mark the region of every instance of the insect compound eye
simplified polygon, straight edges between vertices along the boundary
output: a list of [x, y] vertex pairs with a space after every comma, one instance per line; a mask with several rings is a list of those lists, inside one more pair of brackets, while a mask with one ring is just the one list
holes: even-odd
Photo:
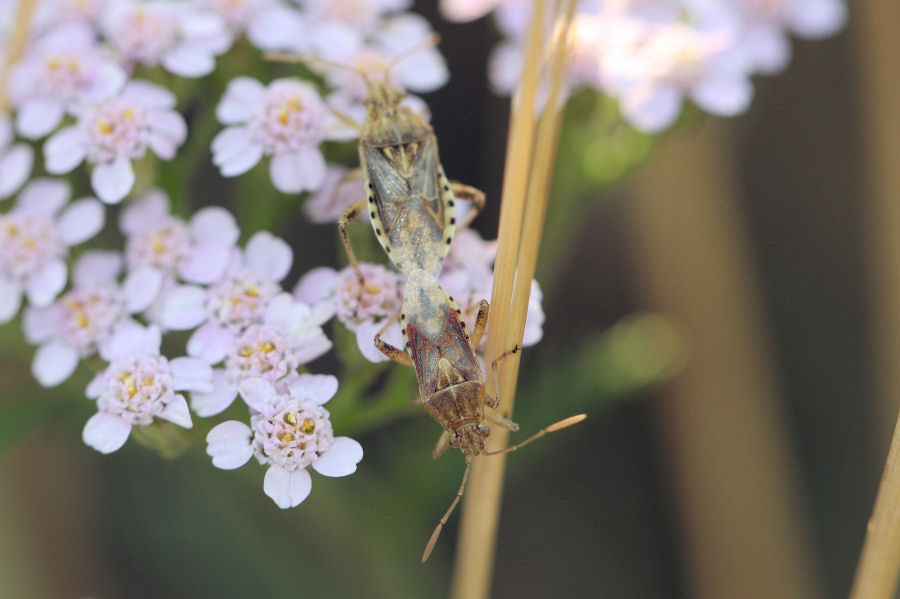
[[449, 445], [454, 448], [457, 448], [459, 444], [459, 440], [457, 436], [453, 435], [449, 440]]
[[490, 428], [489, 427], [484, 425], [480, 425], [478, 428], [479, 433], [484, 437], [485, 437], [489, 436], [490, 432]]

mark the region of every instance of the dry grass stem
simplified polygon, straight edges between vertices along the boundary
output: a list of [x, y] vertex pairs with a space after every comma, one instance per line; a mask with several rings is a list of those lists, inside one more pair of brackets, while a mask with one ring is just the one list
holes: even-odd
[[900, 419], [898, 419], [893, 435], [887, 460], [879, 488], [873, 513], [869, 521], [863, 549], [850, 596], [851, 599], [890, 599], [895, 596], [898, 574], [900, 570]]
[[[549, 59], [542, 57], [546, 36], [544, 29], [545, 2], [538, 0], [535, 4], [526, 45], [525, 69], [513, 102], [505, 168], [490, 320], [494, 325], [488, 331], [486, 358], [488, 365], [499, 355], [514, 345], [521, 344], [529, 295], [543, 226], [560, 125], [559, 99], [565, 74], [568, 28], [574, 9], [574, 2], [566, 0], [552, 40]], [[452, 594], [455, 599], [478, 599], [488, 597], [494, 558], [505, 459], [502, 455], [486, 459], [476, 458], [473, 463], [469, 489], [465, 498]], [[506, 415], [511, 415], [518, 369], [518, 354], [503, 363], [500, 374], [501, 404], [498, 411]], [[548, 64], [550, 71], [550, 93], [537, 125], [535, 117], [542, 64]], [[488, 442], [488, 449], [493, 451], [506, 447], [508, 435], [506, 430], [496, 426]], [[487, 368], [488, 388], [493, 388], [492, 369]]]
[[0, 114], [6, 113], [8, 109], [6, 92], [8, 79], [11, 68], [21, 57], [30, 31], [30, 26], [37, 2], [36, 0], [20, 0], [16, 17], [15, 25], [7, 45], [7, 52], [4, 63], [0, 67]]

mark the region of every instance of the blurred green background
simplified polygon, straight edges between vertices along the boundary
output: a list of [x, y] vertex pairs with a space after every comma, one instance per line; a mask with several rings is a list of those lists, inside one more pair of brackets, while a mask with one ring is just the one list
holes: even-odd
[[[526, 433], [576, 411], [588, 411], [588, 421], [509, 457], [492, 596], [517, 598], [844, 597], [849, 589], [897, 409], [892, 305], [899, 298], [890, 205], [900, 203], [896, 149], [898, 43], [886, 32], [897, 10], [875, 0], [852, 5], [850, 30], [826, 42], [794, 42], [794, 58], [785, 74], [755, 80], [757, 95], [748, 114], [722, 122], [689, 110], [678, 127], [654, 141], [619, 124], [613, 104], [583, 93], [573, 98], [566, 120], [539, 271], [547, 317], [543, 342], [525, 352], [515, 418]], [[424, 598], [448, 595], [459, 514], [455, 515], [427, 565], [418, 563], [422, 547], [457, 486], [464, 462], [458, 455], [429, 458], [439, 427], [421, 411], [374, 426], [342, 416], [367, 453], [356, 475], [341, 480], [314, 476], [312, 496], [298, 508], [282, 512], [262, 492], [263, 468], [216, 471], [198, 442], [178, 460], [167, 461], [131, 442], [112, 456], [101, 456], [80, 443], [80, 431], [93, 406], [80, 396], [87, 375], [57, 391], [39, 391], [27, 372], [32, 352], [22, 350], [21, 333], [7, 325], [0, 350], [0, 598], [321, 597]], [[488, 238], [495, 237], [508, 103], [486, 90], [484, 60], [495, 40], [489, 21], [450, 26], [420, 2], [440, 33], [453, 78], [446, 88], [427, 97], [448, 176], [486, 190], [490, 203], [475, 225]], [[194, 207], [219, 202], [237, 211], [245, 235], [270, 220], [295, 248], [294, 278], [311, 267], [343, 261], [334, 227], [309, 225], [299, 213], [299, 200], [277, 196], [258, 169], [235, 184], [224, 183], [210, 168], [189, 190]], [[377, 378], [401, 396], [416, 385], [412, 373], [390, 366]], [[321, 360], [312, 370], [338, 373], [334, 357]], [[255, 203], [235, 204], [240, 193]]]

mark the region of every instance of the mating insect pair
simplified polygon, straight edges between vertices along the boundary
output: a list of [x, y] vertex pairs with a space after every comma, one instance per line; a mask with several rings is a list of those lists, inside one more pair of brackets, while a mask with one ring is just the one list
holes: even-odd
[[[459, 448], [466, 457], [466, 468], [455, 498], [435, 529], [422, 556], [423, 563], [428, 557], [441, 531], [462, 496], [474, 456], [499, 454], [516, 450], [542, 436], [584, 420], [583, 414], [568, 418], [547, 427], [522, 442], [492, 453], [485, 450], [485, 439], [491, 431], [486, 420], [515, 432], [519, 425], [486, 409], [499, 406], [499, 390], [492, 397], [486, 392], [485, 381], [474, 352], [487, 326], [489, 306], [483, 299], [471, 336], [466, 331], [460, 308], [436, 279], [457, 228], [465, 228], [484, 206], [484, 193], [470, 186], [449, 182], [439, 161], [436, 137], [431, 127], [402, 103], [406, 94], [388, 83], [386, 68], [384, 81], [372, 80], [360, 72], [368, 88], [366, 121], [360, 128], [359, 154], [367, 197], [352, 204], [339, 219], [339, 231], [362, 290], [365, 282], [347, 234], [347, 226], [366, 208], [377, 238], [393, 263], [407, 278], [400, 316], [407, 353], [382, 341], [381, 336], [395, 319], [389, 319], [373, 341], [387, 357], [416, 370], [422, 404], [444, 429], [432, 456], [438, 458], [448, 447]], [[455, 200], [464, 198], [474, 203], [475, 210], [457, 226]], [[518, 345], [495, 359], [491, 366], [496, 382], [498, 363], [519, 351]], [[344, 69], [348, 67], [315, 59], [296, 59], [300, 61]]]

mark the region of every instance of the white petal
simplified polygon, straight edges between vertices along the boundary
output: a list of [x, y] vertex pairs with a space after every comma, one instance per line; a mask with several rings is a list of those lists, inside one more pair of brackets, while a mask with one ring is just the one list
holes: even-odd
[[53, 302], [65, 286], [67, 275], [67, 269], [65, 263], [60, 260], [55, 260], [48, 263], [30, 277], [26, 284], [26, 291], [30, 304], [37, 306], [44, 306]]
[[290, 386], [291, 396], [300, 399], [305, 399], [313, 401], [320, 405], [325, 403], [331, 399], [337, 391], [338, 387], [338, 379], [332, 375], [312, 374], [300, 374]]
[[217, 119], [224, 124], [235, 124], [246, 121], [253, 115], [262, 99], [266, 88], [256, 79], [249, 77], [238, 77], [229, 82], [224, 95], [216, 110]]
[[622, 99], [622, 112], [626, 119], [639, 130], [651, 133], [656, 133], [670, 126], [679, 115], [682, 105], [682, 99], [680, 91], [672, 87], [666, 87], [652, 88], [648, 87], [631, 94]]
[[17, 282], [13, 280], [0, 277], [0, 324], [6, 323], [14, 317], [17, 313], [21, 304], [23, 290], [21, 285]]
[[213, 428], [206, 437], [207, 447], [206, 453], [212, 457], [213, 465], [218, 468], [228, 470], [237, 468], [245, 464], [253, 456], [252, 437], [252, 431], [243, 423], [234, 420], [221, 423]]
[[159, 327], [152, 325], [148, 327], [143, 327], [132, 321], [126, 321], [119, 326], [111, 338], [106, 341], [100, 348], [101, 357], [108, 362], [126, 359], [136, 356], [150, 354], [159, 354], [161, 342], [161, 333]]
[[257, 377], [253, 377], [241, 381], [238, 386], [238, 390], [242, 398], [248, 406], [261, 413], [266, 406], [274, 403], [277, 399], [277, 394], [275, 389], [269, 381]]
[[179, 276], [187, 282], [202, 284], [211, 284], [220, 279], [228, 266], [230, 258], [230, 247], [214, 242], [196, 244], [187, 259], [179, 268]]
[[195, 213], [190, 222], [190, 230], [191, 236], [196, 242], [215, 243], [226, 246], [234, 245], [239, 237], [239, 231], [234, 216], [223, 208], [216, 206], [201, 209]]
[[89, 250], [81, 254], [73, 267], [72, 280], [75, 287], [80, 288], [85, 288], [114, 282], [121, 270], [123, 261], [120, 252], [105, 250]]
[[27, 179], [31, 171], [33, 163], [33, 151], [31, 147], [24, 144], [17, 144], [4, 153], [0, 149], [0, 199], [4, 199], [16, 191]]
[[198, 326], [206, 319], [205, 303], [207, 294], [203, 288], [190, 285], [180, 285], [165, 293], [161, 299], [162, 303], [159, 312], [159, 322], [166, 328], [176, 330], [188, 330]]
[[390, 359], [382, 353], [374, 344], [374, 336], [382, 327], [384, 323], [368, 320], [358, 324], [356, 332], [357, 344], [363, 356], [368, 360], [375, 363], [386, 361]]
[[272, 465], [264, 477], [264, 492], [282, 509], [290, 508], [300, 504], [309, 494], [311, 490], [311, 478], [307, 470], [297, 470], [289, 472], [278, 466]]
[[217, 165], [221, 165], [223, 160], [227, 160], [231, 155], [236, 154], [242, 151], [244, 147], [252, 143], [253, 137], [249, 129], [241, 126], [231, 126], [225, 128], [216, 135], [211, 142], [211, 150], [213, 154], [213, 163]]
[[207, 417], [216, 415], [222, 412], [232, 404], [237, 395], [237, 391], [229, 381], [225, 371], [221, 369], [214, 369], [213, 374], [213, 389], [209, 392], [192, 392], [191, 397], [191, 405], [196, 414], [201, 417]]
[[135, 175], [130, 160], [124, 156], [120, 156], [110, 163], [96, 165], [91, 175], [92, 187], [100, 199], [109, 204], [115, 204], [122, 200], [131, 190], [135, 180]]
[[215, 59], [210, 51], [198, 45], [183, 43], [164, 54], [161, 61], [163, 66], [172, 73], [185, 77], [201, 77], [211, 73], [215, 66]]
[[296, 299], [310, 305], [314, 305], [324, 298], [331, 295], [334, 291], [340, 279], [340, 274], [335, 269], [328, 267], [317, 267], [304, 274], [293, 289], [293, 294]]
[[181, 116], [172, 111], [158, 111], [148, 116], [153, 124], [148, 141], [151, 148], [162, 160], [170, 160], [174, 158], [178, 147], [183, 143], [187, 133], [187, 127]]
[[186, 390], [202, 392], [211, 392], [213, 389], [213, 370], [209, 364], [198, 359], [187, 357], [179, 357], [174, 359], [170, 360], [169, 365], [172, 375], [172, 388], [177, 391], [182, 390]]
[[176, 103], [176, 99], [175, 94], [163, 87], [144, 80], [130, 80], [122, 92], [121, 96], [134, 99], [142, 105], [149, 108], [170, 109], [175, 107]]
[[707, 77], [692, 89], [691, 98], [699, 106], [710, 113], [726, 116], [733, 116], [744, 112], [750, 105], [753, 94], [753, 86], [746, 77], [729, 75], [714, 77]]
[[227, 177], [233, 177], [245, 173], [257, 164], [264, 154], [262, 146], [256, 143], [251, 143], [237, 148], [229, 148], [228, 154], [214, 154], [213, 161], [219, 166], [222, 176]]
[[20, 106], [17, 113], [16, 124], [17, 131], [24, 137], [30, 139], [37, 139], [43, 137], [51, 132], [59, 125], [64, 115], [64, 110], [62, 102], [53, 98], [28, 100]]
[[312, 463], [313, 468], [322, 475], [333, 477], [348, 476], [356, 471], [356, 466], [363, 457], [363, 451], [361, 445], [356, 441], [348, 437], [336, 437], [327, 451]]
[[226, 356], [235, 339], [233, 334], [226, 329], [210, 323], [204, 323], [190, 337], [187, 344], [187, 354], [205, 361], [210, 364], [215, 364], [222, 361]]
[[133, 235], [149, 229], [169, 216], [169, 200], [165, 192], [159, 189], [152, 189], [135, 201], [131, 202], [123, 208], [119, 222], [119, 226], [122, 232], [127, 235]]
[[70, 194], [69, 184], [65, 180], [46, 178], [38, 178], [29, 183], [18, 196], [17, 208], [31, 212], [35, 212], [43, 214], [54, 214], [69, 200]]
[[101, 203], [92, 198], [84, 198], [73, 203], [62, 212], [57, 223], [62, 241], [69, 246], [76, 245], [93, 237], [103, 228], [105, 219], [105, 211]]
[[800, 37], [811, 38], [819, 38], [830, 35], [843, 27], [847, 18], [847, 9], [845, 3], [840, 0], [797, 0], [785, 3], [786, 19], [792, 31]]
[[48, 173], [55, 174], [63, 174], [70, 171], [83, 161], [86, 155], [86, 141], [82, 132], [77, 126], [71, 126], [62, 129], [47, 140], [44, 145], [43, 150], [45, 161], [45, 167]]
[[164, 274], [158, 269], [151, 267], [143, 267], [130, 271], [123, 283], [123, 292], [125, 296], [127, 311], [132, 314], [144, 311], [157, 299], [164, 283]]
[[42, 346], [37, 350], [32, 363], [32, 374], [43, 387], [55, 387], [69, 378], [77, 367], [79, 359], [78, 351], [66, 343], [55, 341]]
[[316, 328], [301, 338], [301, 342], [296, 351], [296, 357], [301, 364], [304, 364], [322, 356], [330, 350], [333, 344], [320, 328]]
[[290, 246], [283, 240], [265, 231], [257, 232], [248, 242], [245, 251], [246, 264], [248, 268], [267, 277], [274, 282], [281, 281], [289, 272], [293, 258]]
[[84, 442], [89, 446], [104, 454], [112, 453], [123, 446], [131, 432], [131, 425], [125, 422], [121, 418], [105, 412], [99, 412], [88, 420], [83, 430], [82, 437]]
[[310, 147], [292, 153], [275, 155], [270, 164], [270, 176], [276, 188], [283, 193], [298, 193], [304, 190], [315, 190], [323, 183], [326, 171], [326, 164], [320, 151], [314, 147]]
[[167, 420], [182, 427], [190, 429], [193, 425], [190, 414], [187, 402], [182, 394], [175, 394], [159, 415], [160, 418]]
[[41, 344], [53, 338], [58, 332], [60, 328], [60, 308], [58, 304], [53, 304], [49, 306], [38, 308], [31, 306], [27, 307], [24, 312], [23, 321], [23, 331], [27, 342], [31, 344]]

